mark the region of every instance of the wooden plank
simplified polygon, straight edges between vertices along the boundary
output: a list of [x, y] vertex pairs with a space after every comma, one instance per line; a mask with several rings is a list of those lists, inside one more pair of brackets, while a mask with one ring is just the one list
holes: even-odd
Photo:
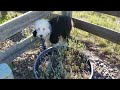
[[8, 38], [19, 32], [24, 28], [28, 26], [26, 25], [29, 25], [35, 21], [35, 20], [40, 19], [46, 16], [51, 13], [53, 12], [51, 11], [30, 11], [17, 17], [11, 20], [9, 20], [9, 21], [4, 23], [0, 25], [0, 41], [3, 41]]
[[14, 12], [23, 13], [27, 13], [29, 11], [16, 11]]
[[[5, 60], [6, 61], [11, 59], [9, 57], [13, 58], [13, 55], [15, 59], [16, 58], [18, 54], [16, 53], [21, 53], [18, 51], [23, 51], [21, 52], [25, 51], [21, 49], [25, 49], [23, 48], [27, 47], [32, 44], [32, 43], [36, 41], [36, 37], [35, 39], [32, 35], [22, 41], [18, 43], [15, 45], [14, 45], [7, 50], [2, 52], [0, 52], [0, 62], [3, 62]], [[14, 56], [14, 54], [15, 54], [15, 55]], [[10, 59], [7, 59], [8, 58]]]
[[116, 32], [110, 29], [107, 29], [107, 28], [96, 25], [90, 23], [79, 19], [73, 18], [74, 23], [75, 27], [83, 30], [93, 34], [99, 36], [103, 38], [111, 41], [115, 43], [120, 44], [120, 32]]
[[120, 11], [95, 11], [98, 12], [111, 15], [115, 16], [120, 17]]

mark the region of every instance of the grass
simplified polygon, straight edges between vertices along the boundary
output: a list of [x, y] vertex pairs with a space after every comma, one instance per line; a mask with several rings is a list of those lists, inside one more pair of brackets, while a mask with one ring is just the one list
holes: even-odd
[[8, 11], [6, 16], [4, 16], [0, 17], [0, 24], [4, 24], [2, 23], [9, 21], [7, 20], [11, 20], [11, 19], [16, 17], [22, 14], [20, 13], [19, 13], [12, 11]]

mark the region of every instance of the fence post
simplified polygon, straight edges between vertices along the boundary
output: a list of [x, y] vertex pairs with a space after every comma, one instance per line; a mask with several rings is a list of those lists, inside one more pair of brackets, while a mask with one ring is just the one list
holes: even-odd
[[64, 15], [72, 17], [72, 11], [62, 11], [62, 15]]

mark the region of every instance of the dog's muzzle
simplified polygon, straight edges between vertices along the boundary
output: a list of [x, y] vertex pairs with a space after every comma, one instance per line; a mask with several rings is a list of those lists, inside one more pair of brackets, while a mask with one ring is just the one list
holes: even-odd
[[44, 35], [40, 35], [40, 38], [44, 37], [42, 36]]

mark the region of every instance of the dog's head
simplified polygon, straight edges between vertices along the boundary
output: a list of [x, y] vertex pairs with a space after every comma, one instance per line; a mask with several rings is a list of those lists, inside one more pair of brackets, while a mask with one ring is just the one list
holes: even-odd
[[37, 36], [41, 38], [47, 38], [45, 37], [50, 36], [51, 30], [51, 26], [49, 22], [49, 21], [46, 20], [46, 19], [43, 19], [35, 21], [34, 25], [35, 23], [35, 30], [33, 32], [33, 36], [36, 37]]

